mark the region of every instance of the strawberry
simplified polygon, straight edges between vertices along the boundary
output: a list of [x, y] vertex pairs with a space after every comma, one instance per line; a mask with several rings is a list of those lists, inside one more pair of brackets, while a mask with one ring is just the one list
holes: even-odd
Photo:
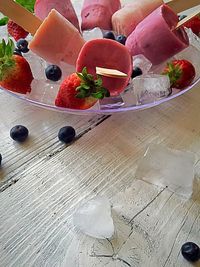
[[191, 28], [191, 30], [192, 30], [194, 34], [199, 35], [200, 33], [200, 15], [198, 15], [194, 17], [183, 25], [186, 26], [184, 27]]
[[84, 68], [81, 73], [74, 73], [67, 77], [62, 83], [55, 101], [55, 105], [61, 107], [69, 108], [74, 109], [87, 109], [93, 106], [98, 100], [99, 99], [110, 96], [109, 91], [102, 86], [102, 79], [98, 76], [96, 80], [91, 74], [87, 74], [87, 70], [88, 69]]
[[22, 39], [26, 38], [29, 33], [26, 31], [20, 26], [11, 20], [9, 20], [7, 26], [8, 33], [16, 40], [14, 41], [17, 41], [22, 38]]
[[163, 74], [168, 75], [170, 80], [171, 86], [172, 87], [179, 89], [182, 89], [190, 85], [193, 80], [195, 76], [195, 69], [193, 65], [188, 61], [183, 59], [184, 60], [173, 60], [172, 62], [168, 63], [166, 67], [163, 72]]
[[2, 43], [0, 43], [0, 86], [12, 91], [24, 94], [31, 91], [31, 86], [30, 86], [33, 79], [33, 76], [29, 65], [27, 61], [21, 56], [17, 55], [13, 55], [14, 45], [13, 41], [9, 39], [7, 45], [4, 40], [3, 38]]

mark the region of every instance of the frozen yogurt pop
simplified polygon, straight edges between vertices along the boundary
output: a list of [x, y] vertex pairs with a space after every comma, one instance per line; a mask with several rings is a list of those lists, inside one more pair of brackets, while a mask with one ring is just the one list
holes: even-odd
[[112, 24], [113, 30], [120, 34], [127, 36], [133, 31], [139, 22], [140, 22], [154, 10], [164, 3], [163, 2], [162, 0], [132, 0], [132, 2], [131, 3], [126, 5], [121, 9], [114, 13], [112, 17]]
[[187, 35], [183, 27], [178, 28], [180, 29], [175, 29], [178, 23], [178, 16], [174, 13], [172, 9], [166, 5], [163, 5], [155, 10], [140, 23], [138, 24], [136, 28], [128, 37], [126, 42], [126, 46], [129, 50], [132, 56], [142, 54], [151, 61], [154, 66], [161, 63], [173, 56], [184, 49], [189, 46], [189, 40]]
[[[163, 0], [133, 0], [128, 4], [124, 6], [124, 7], [113, 14], [112, 19], [112, 24], [113, 30], [117, 32], [118, 34], [122, 34], [126, 36], [128, 36], [144, 18], [154, 11], [155, 9], [164, 4]], [[199, 0], [171, 0], [167, 2], [167, 5], [173, 9], [175, 13], [178, 13], [185, 10], [190, 8], [199, 4]]]
[[62, 61], [72, 65], [75, 65], [78, 55], [81, 49], [85, 42], [77, 29], [66, 19], [59, 13], [56, 10], [52, 9], [48, 16], [43, 22], [36, 32], [33, 38], [29, 44], [29, 47], [34, 53], [43, 58], [47, 61], [58, 65], [60, 61]]
[[83, 6], [81, 12], [82, 24], [81, 26], [82, 30], [92, 29], [96, 27], [107, 30], [111, 30], [112, 28], [111, 18], [114, 13], [121, 8], [120, 0], [84, 0]]
[[34, 8], [35, 15], [42, 20], [44, 20], [48, 15], [52, 9], [55, 9], [69, 21], [79, 30], [79, 24], [78, 19], [72, 4], [70, 0], [36, 0]]
[[[107, 77], [103, 76], [102, 78], [103, 82], [103, 86], [108, 89], [111, 95], [113, 96], [117, 95], [123, 91], [127, 85], [129, 81], [130, 77], [132, 73], [132, 60], [129, 52], [127, 48], [123, 45], [113, 40], [105, 39], [95, 39], [97, 40], [92, 40], [86, 43], [81, 50], [77, 60], [76, 68], [79, 73], [85, 66], [90, 74], [95, 75], [96, 73], [96, 67], [105, 68], [117, 70], [127, 74], [124, 78]], [[99, 53], [96, 51], [100, 51]]]
[[62, 61], [71, 65], [75, 65], [78, 55], [81, 49], [85, 42], [79, 32], [77, 28], [73, 25], [57, 11], [53, 9], [48, 15], [43, 22], [27, 10], [12, 0], [0, 0], [0, 11], [33, 35], [33, 39], [29, 44], [29, 48], [35, 53], [47, 61], [51, 63], [58, 64]]

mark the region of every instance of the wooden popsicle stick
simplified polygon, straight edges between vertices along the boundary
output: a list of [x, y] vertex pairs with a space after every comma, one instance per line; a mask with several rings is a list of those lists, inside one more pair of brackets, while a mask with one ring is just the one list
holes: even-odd
[[97, 67], [96, 68], [96, 74], [103, 76], [114, 78], [126, 78], [128, 75], [127, 74], [122, 72], [118, 70], [105, 68]]
[[196, 6], [199, 5], [200, 5], [200, 1], [198, 0], [169, 0], [166, 4], [171, 7], [174, 11], [175, 13], [179, 13], [186, 10]]
[[197, 11], [196, 9], [194, 13], [193, 11], [193, 13], [189, 15], [185, 18], [180, 21], [179, 22], [176, 27], [175, 29], [177, 29], [181, 27], [181, 26], [185, 26], [183, 25], [197, 15], [200, 14], [200, 6], [198, 9], [197, 7]]
[[14, 1], [12, 0], [0, 0], [0, 12], [1, 12], [23, 28], [28, 32], [34, 35], [37, 30], [41, 24], [42, 22], [40, 19], [35, 16], [30, 12]]

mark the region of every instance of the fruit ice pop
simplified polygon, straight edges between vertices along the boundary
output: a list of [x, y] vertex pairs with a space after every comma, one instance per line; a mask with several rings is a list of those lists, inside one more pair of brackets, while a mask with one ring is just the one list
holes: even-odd
[[[113, 14], [112, 19], [112, 24], [113, 30], [117, 32], [118, 34], [122, 34], [126, 36], [128, 36], [142, 20], [157, 8], [165, 3], [163, 0], [133, 0], [128, 4], [124, 6], [124, 7]], [[168, 6], [174, 10], [174, 12], [179, 13], [192, 7], [199, 5], [199, 0], [167, 0], [166, 2]]]
[[126, 5], [121, 9], [114, 13], [112, 17], [112, 26], [113, 30], [120, 34], [127, 36], [133, 31], [139, 22], [140, 22], [154, 10], [163, 4], [163, 0], [144, 0], [140, 1], [136, 0], [132, 0], [132, 2], [131, 3]]
[[175, 29], [177, 25], [178, 21], [178, 17], [171, 8], [164, 4], [155, 10], [140, 23], [139, 23], [135, 29], [128, 37], [126, 42], [126, 46], [129, 50], [132, 56], [142, 54], [151, 61], [153, 65], [157, 65], [163, 62], [169, 58], [173, 56], [184, 49], [189, 46], [189, 40], [187, 35], [183, 27], [178, 28], [180, 29]]
[[36, 0], [34, 8], [35, 14], [36, 16], [42, 20], [44, 20], [48, 15], [51, 10], [54, 9], [56, 10], [67, 19], [79, 30], [79, 24], [78, 19], [72, 4], [70, 0]]
[[78, 55], [81, 49], [85, 42], [77, 29], [66, 19], [59, 13], [54, 9], [52, 9], [48, 16], [42, 23], [36, 32], [32, 40], [29, 45], [29, 47], [33, 52], [47, 61], [58, 65], [60, 61], [62, 61], [72, 65], [75, 65]]
[[90, 74], [95, 75], [96, 73], [96, 67], [98, 67], [118, 70], [122, 72], [127, 74], [127, 77], [123, 78], [102, 77], [104, 87], [109, 90], [111, 96], [117, 95], [123, 91], [127, 85], [129, 81], [132, 71], [132, 62], [130, 54], [127, 48], [123, 45], [113, 40], [105, 39], [95, 39], [97, 40], [92, 40], [86, 43], [81, 50], [79, 56], [77, 60], [76, 68], [79, 73], [85, 66]]
[[120, 0], [84, 0], [84, 1], [81, 13], [82, 23], [81, 27], [83, 31], [84, 30], [92, 29], [96, 27], [107, 30], [111, 30], [112, 28], [111, 18], [114, 13], [121, 8]]

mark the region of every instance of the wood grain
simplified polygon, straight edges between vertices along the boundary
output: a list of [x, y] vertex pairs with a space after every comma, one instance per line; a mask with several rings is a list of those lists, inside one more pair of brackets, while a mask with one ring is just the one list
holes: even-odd
[[[31, 149], [35, 155], [41, 150], [40, 155], [24, 164], [24, 170], [17, 166], [15, 173], [16, 183], [9, 187], [0, 194], [0, 258], [2, 267], [11, 266], [61, 266], [65, 267], [98, 266], [135, 266], [142, 267], [191, 266], [180, 256], [180, 247], [187, 239], [198, 243], [200, 239], [200, 184], [198, 178], [200, 171], [200, 102], [199, 85], [190, 92], [176, 99], [152, 109], [142, 111], [116, 115], [108, 118], [83, 136], [70, 146], [60, 150], [58, 146], [46, 144], [51, 138], [55, 141], [57, 130], [57, 124], [63, 123], [65, 116], [42, 110], [38, 114], [48, 118], [48, 126], [41, 128], [37, 125], [37, 116], [33, 116], [30, 125], [34, 125], [36, 142], [30, 142], [30, 146], [23, 151], [24, 155], [30, 154]], [[195, 152], [197, 157], [195, 190], [192, 199], [188, 200], [181, 199], [167, 189], [154, 186], [133, 178], [137, 164], [147, 147], [151, 142], [160, 143], [173, 148]], [[113, 206], [113, 216], [116, 229], [116, 236], [111, 240], [98, 240], [88, 237], [74, 229], [72, 218], [74, 212], [80, 203], [98, 194], [103, 194], [109, 198]], [[28, 105], [29, 116], [22, 116], [26, 112], [20, 109], [22, 103], [13, 99], [13, 115], [9, 119], [14, 122], [20, 113], [24, 123], [29, 121], [30, 116], [36, 109]], [[10, 158], [12, 153], [16, 163], [21, 159], [21, 147], [11, 152], [14, 148], [14, 144], [8, 142], [5, 152]], [[69, 115], [65, 121], [80, 125], [86, 130], [85, 122], [88, 126], [89, 117], [78, 117]], [[7, 95], [1, 95], [0, 101], [8, 100]], [[6, 123], [4, 119], [4, 140], [8, 140], [5, 133]], [[2, 168], [5, 172], [8, 163]]]
[[[84, 117], [54, 112], [50, 112], [44, 109], [37, 108], [0, 91], [1, 114], [0, 129], [0, 133], [1, 137], [0, 142], [0, 152], [3, 157], [3, 168], [0, 169], [0, 191], [4, 190], [9, 185], [16, 182], [16, 173], [20, 178], [20, 173], [30, 165], [36, 161], [40, 162], [45, 157], [50, 157], [60, 151], [64, 150], [67, 146], [60, 143], [57, 136], [60, 128], [69, 125], [73, 126], [76, 130], [78, 139], [80, 137], [97, 125], [102, 121], [108, 117], [106, 116], [95, 116], [93, 115]], [[29, 140], [23, 144], [19, 144], [13, 141], [10, 137], [10, 129], [17, 124], [21, 124], [27, 127], [30, 133]], [[7, 183], [8, 179], [10, 183]]]

